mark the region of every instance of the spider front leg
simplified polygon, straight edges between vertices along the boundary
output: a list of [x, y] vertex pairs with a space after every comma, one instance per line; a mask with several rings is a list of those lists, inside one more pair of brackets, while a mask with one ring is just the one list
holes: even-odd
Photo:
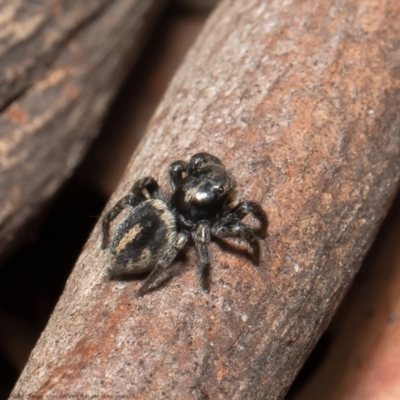
[[211, 231], [209, 223], [205, 221], [200, 221], [196, 230], [192, 232], [192, 237], [198, 252], [200, 260], [201, 276], [201, 281], [202, 287], [204, 291], [209, 292], [210, 288], [210, 254], [209, 247], [211, 235]]
[[104, 217], [102, 221], [102, 241], [101, 248], [106, 249], [109, 244], [109, 235], [110, 225], [113, 220], [120, 214], [125, 207], [129, 205], [132, 207], [136, 206], [144, 200], [133, 194], [129, 194], [117, 202], [109, 211]]
[[135, 183], [131, 189], [131, 193], [138, 197], [145, 198], [143, 191], [145, 190], [148, 194], [149, 198], [153, 198], [161, 200], [166, 202], [166, 197], [161, 190], [159, 185], [156, 180], [152, 177], [146, 177], [139, 180]]
[[221, 219], [221, 224], [229, 224], [234, 222], [238, 222], [243, 219], [246, 215], [250, 214], [260, 222], [260, 226], [255, 232], [261, 236], [261, 237], [265, 237], [268, 224], [268, 222], [266, 214], [259, 204], [251, 201], [244, 201], [239, 203], [234, 207], [226, 211], [223, 215]]
[[168, 278], [167, 270], [177, 255], [185, 246], [188, 240], [189, 236], [188, 232], [184, 231], [179, 233], [172, 247], [161, 257], [152, 271], [144, 283], [140, 288], [137, 294], [140, 297], [147, 293], [153, 283], [160, 277], [164, 275], [164, 279]]
[[245, 241], [249, 245], [252, 250], [252, 260], [254, 264], [258, 265], [260, 258], [260, 246], [259, 241], [256, 236], [252, 229], [239, 222], [226, 223], [222, 222], [218, 222], [211, 227], [211, 232], [214, 236], [222, 238], [238, 237]]
[[183, 179], [183, 172], [186, 172], [188, 164], [184, 161], [179, 160], [175, 162], [170, 165], [169, 170], [169, 175], [171, 187], [172, 187], [174, 191], [179, 187], [181, 186]]

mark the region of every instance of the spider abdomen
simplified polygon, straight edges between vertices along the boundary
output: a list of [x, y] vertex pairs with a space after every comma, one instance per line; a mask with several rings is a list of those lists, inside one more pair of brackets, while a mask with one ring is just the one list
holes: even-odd
[[173, 245], [177, 237], [176, 222], [175, 216], [170, 210], [164, 201], [156, 199], [150, 199], [141, 203], [132, 209], [117, 229], [110, 245], [110, 251], [111, 255], [108, 273], [110, 277], [132, 274], [139, 274], [152, 270], [159, 260]]

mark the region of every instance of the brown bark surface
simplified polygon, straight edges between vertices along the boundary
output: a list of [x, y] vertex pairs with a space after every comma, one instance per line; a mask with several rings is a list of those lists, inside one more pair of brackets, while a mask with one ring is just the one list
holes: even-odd
[[[390, 211], [381, 228], [378, 235], [353, 283], [324, 335], [304, 366], [296, 383], [291, 389], [288, 400], [350, 400], [360, 399], [364, 400], [395, 399], [400, 398], [400, 343], [398, 339], [400, 328], [399, 306], [400, 302], [400, 192], [391, 207]], [[308, 378], [305, 382], [300, 380], [301, 375]]]
[[396, 399], [400, 398], [400, 374], [399, 370], [400, 364], [399, 360], [400, 356], [400, 307], [397, 303], [397, 309], [393, 310], [393, 319], [388, 322], [376, 347], [365, 364], [356, 377], [350, 384], [342, 397], [337, 398], [341, 400], [375, 400]]
[[9, 0], [0, 5], [2, 39], [0, 47], [0, 211], [0, 253], [7, 249], [20, 228], [56, 190], [65, 179], [69, 177], [88, 146], [97, 133], [110, 101], [137, 55], [154, 18], [156, 11], [160, 10], [163, 2], [150, 0], [143, 1], [133, 0], [58, 1], [32, 2]]
[[196, 254], [191, 249], [186, 260], [174, 263], [179, 273], [165, 286], [139, 299], [134, 296], [141, 281], [109, 282], [106, 277], [107, 253], [100, 250], [100, 231], [98, 225], [87, 243], [54, 313], [12, 395], [31, 393], [38, 395], [76, 394], [102, 396], [122, 395], [140, 399], [281, 399], [333, 313], [355, 274], [398, 187], [400, 171], [400, 67], [399, 30], [400, 4], [394, 0], [383, 3], [370, 0], [269, 3], [259, 0], [224, 1], [209, 20], [203, 33], [171, 85], [108, 208], [126, 193], [136, 179], [149, 175], [157, 178], [165, 191], [168, 187], [167, 167], [174, 159], [187, 159], [195, 152], [208, 151], [220, 157], [236, 176], [241, 199], [250, 199], [261, 203], [269, 216], [268, 238], [262, 243], [262, 263], [257, 269], [245, 257], [212, 244], [212, 283], [210, 295], [200, 289]]
[[[342, 385], [340, 393], [335, 399], [340, 400], [364, 400], [395, 399], [400, 398], [400, 206], [400, 199], [398, 195], [389, 216], [390, 220], [385, 223], [386, 233], [378, 242], [378, 251], [372, 254], [373, 269], [364, 279], [364, 287], [358, 300], [365, 300], [358, 308], [360, 317], [353, 317], [353, 347], [347, 349], [348, 362], [344, 366], [344, 371], [348, 370], [348, 380], [343, 380], [346, 385]], [[351, 322], [348, 321], [346, 328], [351, 328]], [[375, 284], [371, 281], [375, 277]], [[364, 291], [369, 289], [368, 294]], [[360, 331], [363, 326], [364, 332]]]

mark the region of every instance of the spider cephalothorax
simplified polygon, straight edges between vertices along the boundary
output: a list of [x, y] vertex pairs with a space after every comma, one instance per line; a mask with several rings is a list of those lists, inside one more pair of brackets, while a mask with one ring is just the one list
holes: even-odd
[[[250, 201], [239, 202], [236, 206], [232, 206], [236, 193], [236, 183], [233, 177], [218, 158], [207, 153], [198, 153], [191, 157], [189, 163], [178, 161], [171, 164], [169, 170], [170, 181], [173, 191], [171, 198], [167, 199], [154, 179], [149, 177], [136, 181], [129, 194], [120, 200], [105, 216], [102, 223], [103, 233], [102, 249], [110, 247], [111, 258], [108, 273], [111, 278], [115, 277], [152, 271], [139, 291], [140, 296], [145, 294], [157, 279], [168, 274], [168, 269], [176, 256], [186, 245], [189, 239], [193, 240], [199, 254], [201, 269], [202, 286], [205, 291], [209, 291], [209, 273], [210, 265], [209, 244], [212, 236], [221, 238], [240, 237], [252, 248], [254, 264], [259, 262], [260, 248], [257, 235], [265, 235], [267, 223], [266, 215], [258, 204]], [[109, 225], [128, 204], [132, 209], [116, 230], [109, 247]], [[248, 214], [252, 214], [260, 223], [260, 227], [256, 230], [240, 222]]]

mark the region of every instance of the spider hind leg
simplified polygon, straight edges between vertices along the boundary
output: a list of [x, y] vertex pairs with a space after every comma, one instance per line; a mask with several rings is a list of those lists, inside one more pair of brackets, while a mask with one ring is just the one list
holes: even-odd
[[137, 294], [138, 297], [142, 296], [148, 292], [151, 288], [155, 281], [160, 279], [163, 281], [169, 277], [168, 269], [177, 255], [185, 246], [189, 237], [188, 232], [184, 231], [179, 233], [173, 243], [166, 251], [163, 255], [158, 261], [156, 265], [147, 278], [144, 283], [140, 288]]
[[129, 205], [133, 208], [140, 204], [143, 200], [140, 198], [132, 194], [129, 194], [118, 201], [107, 213], [104, 217], [102, 221], [102, 239], [101, 248], [106, 249], [109, 245], [109, 237], [110, 225], [113, 220], [122, 212], [125, 207]]

